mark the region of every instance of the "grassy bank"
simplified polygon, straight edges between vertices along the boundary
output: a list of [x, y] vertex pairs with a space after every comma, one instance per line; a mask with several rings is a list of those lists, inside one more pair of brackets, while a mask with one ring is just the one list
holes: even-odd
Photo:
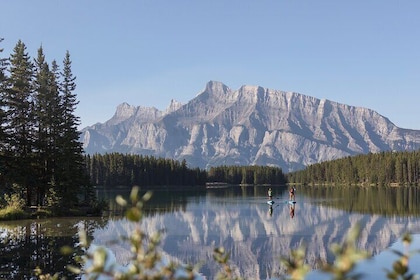
[[14, 207], [13, 207], [8, 206], [0, 210], [0, 220], [4, 221], [5, 220], [12, 220], [25, 219], [30, 217], [30, 214], [25, 211], [22, 209], [18, 209]]

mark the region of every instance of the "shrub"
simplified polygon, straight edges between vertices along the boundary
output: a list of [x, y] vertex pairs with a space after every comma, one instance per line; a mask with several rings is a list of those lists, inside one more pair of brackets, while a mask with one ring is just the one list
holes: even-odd
[[24, 211], [25, 201], [25, 200], [21, 198], [17, 193], [9, 195], [10, 194], [4, 194], [3, 198], [4, 202], [4, 208], [0, 210], [0, 220], [14, 220], [26, 218], [28, 217], [28, 214]]
[[6, 204], [6, 208], [9, 208], [19, 210], [19, 209], [22, 210], [25, 205], [25, 201], [19, 194], [15, 193], [14, 193], [10, 195], [8, 194], [4, 194], [4, 199]]
[[13, 220], [24, 219], [29, 217], [28, 213], [27, 213], [22, 209], [15, 209], [17, 208], [7, 206], [6, 208], [0, 209], [0, 220]]

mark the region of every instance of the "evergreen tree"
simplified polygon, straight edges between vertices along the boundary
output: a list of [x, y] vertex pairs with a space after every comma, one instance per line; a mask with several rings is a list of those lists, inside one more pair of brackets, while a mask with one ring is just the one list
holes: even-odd
[[62, 82], [61, 80], [60, 90], [62, 95], [62, 101], [61, 105], [62, 111], [62, 124], [60, 129], [61, 133], [61, 142], [59, 146], [61, 148], [60, 155], [60, 191], [65, 198], [73, 202], [77, 201], [77, 196], [82, 186], [86, 186], [89, 180], [85, 168], [82, 143], [79, 141], [80, 133], [78, 130], [78, 125], [80, 125], [80, 119], [74, 114], [78, 103], [74, 92], [76, 88], [75, 77], [72, 72], [70, 54], [67, 50], [63, 63], [63, 69], [61, 73]]
[[25, 44], [21, 41], [18, 41], [10, 58], [10, 74], [8, 86], [5, 91], [6, 117], [5, 130], [8, 136], [7, 143], [7, 154], [9, 158], [9, 164], [11, 165], [9, 177], [12, 177], [16, 183], [26, 189], [27, 201], [28, 206], [31, 202], [31, 197], [33, 192], [34, 180], [32, 166], [32, 153], [34, 137], [34, 131], [33, 102], [32, 98], [33, 88], [33, 66], [27, 53]]
[[47, 109], [48, 111], [48, 96], [49, 94], [48, 89], [49, 67], [45, 60], [42, 47], [39, 47], [37, 59], [35, 59], [35, 71], [34, 94], [34, 116], [37, 129], [35, 133], [34, 149], [36, 165], [35, 165], [37, 176], [37, 204], [42, 205], [40, 192], [45, 193], [44, 188], [48, 181], [50, 165], [48, 161], [49, 151], [50, 145], [48, 145], [49, 131], [48, 123], [49, 121], [48, 117], [54, 117], [52, 116], [48, 116]]
[[[7, 80], [6, 77], [7, 59], [0, 56], [0, 147], [2, 152], [3, 150], [5, 139], [5, 135], [3, 125], [6, 121], [5, 118], [4, 105], [5, 107], [4, 96], [5, 90], [7, 86], [6, 84]], [[3, 48], [0, 48], [0, 55], [3, 51]], [[3, 40], [3, 38], [0, 38], [0, 44]]]
[[[46, 61], [42, 46], [38, 50], [38, 55], [32, 64], [23, 42], [19, 41], [16, 45], [13, 52], [8, 60], [0, 58], [0, 182], [1, 186], [14, 184], [21, 187], [23, 192], [26, 196], [27, 205], [34, 203], [38, 205], [54, 205], [61, 209], [67, 209], [77, 203], [81, 186], [89, 184], [85, 164], [82, 145], [79, 141], [78, 125], [80, 124], [79, 118], [74, 114], [78, 103], [74, 91], [76, 87], [75, 78], [72, 73], [70, 56], [68, 50], [63, 61], [63, 69], [61, 73], [57, 64], [54, 60], [50, 66]], [[86, 189], [86, 197], [92, 198], [90, 189]], [[9, 76], [4, 72], [8, 70]]]
[[[7, 85], [6, 68], [7, 70], [7, 59], [0, 56], [0, 182], [3, 185], [5, 179], [4, 174], [6, 171], [5, 166], [7, 161], [4, 155], [6, 142], [6, 134], [4, 128], [5, 123], [6, 125], [5, 104], [5, 92]], [[0, 55], [4, 50], [0, 47]], [[0, 37], [0, 43], [4, 40]]]
[[58, 67], [54, 60], [52, 64], [52, 70], [50, 71], [49, 66], [45, 60], [42, 47], [38, 51], [38, 56], [35, 62], [35, 82], [34, 105], [34, 112], [37, 129], [35, 140], [35, 163], [38, 181], [37, 190], [37, 205], [43, 205], [43, 200], [47, 194], [49, 189], [53, 188], [56, 182], [56, 161], [58, 154], [58, 141], [60, 133], [59, 126], [62, 113], [60, 106], [60, 98], [58, 84], [58, 76], [57, 71]]

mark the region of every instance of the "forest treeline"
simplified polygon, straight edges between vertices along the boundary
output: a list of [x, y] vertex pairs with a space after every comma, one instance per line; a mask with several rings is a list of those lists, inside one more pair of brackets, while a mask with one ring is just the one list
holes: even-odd
[[86, 169], [91, 181], [91, 185], [102, 186], [187, 186], [205, 185], [206, 181], [206, 172], [198, 168], [188, 168], [185, 160], [181, 162], [171, 159], [158, 158], [151, 156], [136, 155], [132, 154], [110, 153], [105, 154], [85, 155]]
[[129, 186], [180, 185], [203, 185], [207, 182], [221, 182], [231, 184], [275, 184], [279, 185], [288, 183], [309, 184], [320, 184], [331, 185], [335, 184], [346, 185], [418, 185], [420, 180], [420, 151], [387, 152], [372, 153], [347, 157], [335, 160], [323, 162], [311, 165], [303, 170], [284, 174], [281, 168], [265, 166], [223, 166], [211, 167], [208, 171], [197, 168], [189, 169], [185, 161], [181, 162], [170, 159], [156, 158], [152, 156], [126, 155], [115, 153], [101, 155], [97, 154], [92, 156], [88, 155], [85, 158], [88, 173], [93, 185], [111, 186], [122, 185]]
[[277, 185], [286, 184], [287, 182], [286, 176], [283, 174], [282, 169], [277, 167], [263, 166], [230, 166], [222, 165], [224, 166], [211, 167], [208, 172], [208, 182], [224, 182], [230, 184], [270, 184]]
[[[27, 205], [47, 205], [65, 209], [79, 202], [79, 195], [88, 189], [82, 189], [87, 186], [89, 182], [84, 165], [83, 147], [79, 140], [80, 133], [77, 128], [80, 123], [79, 117], [74, 114], [78, 103], [74, 92], [76, 87], [75, 81], [76, 77], [72, 74], [70, 54], [66, 51], [61, 67], [54, 59], [50, 64], [47, 60], [42, 47], [38, 49], [37, 55], [34, 59], [30, 57], [23, 42], [18, 41], [9, 57], [2, 57], [3, 49], [0, 48], [0, 193], [16, 193], [25, 199]], [[0, 43], [4, 40], [0, 38]]]
[[323, 162], [311, 165], [303, 170], [294, 172], [287, 174], [288, 183], [313, 184], [335, 184], [358, 185], [418, 185], [420, 172], [420, 150], [417, 151], [410, 151], [392, 152], [392, 151], [351, 156], [335, 160]]
[[199, 168], [189, 168], [185, 160], [180, 162], [172, 159], [157, 158], [152, 156], [147, 156], [130, 154], [112, 153], [102, 154], [86, 155], [85, 159], [87, 172], [91, 180], [91, 185], [104, 186], [146, 186], [150, 187], [157, 186], [204, 186], [208, 182], [222, 182], [230, 184], [285, 184], [285, 176], [280, 168], [263, 166], [226, 166], [212, 167], [208, 172]]

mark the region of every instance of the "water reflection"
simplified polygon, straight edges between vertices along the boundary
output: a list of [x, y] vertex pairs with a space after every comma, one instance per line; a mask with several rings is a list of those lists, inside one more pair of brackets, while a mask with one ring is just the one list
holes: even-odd
[[[332, 261], [332, 256], [328, 248], [333, 243], [341, 243], [350, 228], [359, 222], [363, 228], [357, 245], [375, 255], [392, 245], [405, 231], [420, 233], [419, 210], [415, 203], [409, 204], [413, 207], [402, 207], [410, 201], [418, 202], [418, 190], [414, 188], [395, 189], [377, 188], [368, 190], [351, 188], [299, 188], [296, 193], [297, 204], [289, 204], [287, 188], [278, 188], [273, 190], [274, 205], [267, 205], [267, 189], [262, 187], [237, 187], [224, 190], [211, 190], [197, 197], [189, 197], [182, 211], [161, 213], [151, 212], [143, 222], [143, 227], [151, 233], [164, 229], [166, 233], [162, 241], [162, 247], [168, 255], [183, 262], [194, 263], [204, 262], [201, 272], [208, 277], [214, 276], [218, 268], [212, 260], [212, 252], [215, 247], [222, 246], [231, 252], [231, 259], [236, 270], [247, 279], [264, 279], [281, 276], [284, 272], [279, 266], [278, 257], [288, 255], [291, 249], [295, 249], [304, 243], [308, 247], [307, 258], [313, 268], [317, 269], [317, 260]], [[95, 241], [104, 242], [116, 236], [109, 232], [130, 232], [133, 226], [123, 220], [114, 219], [109, 222], [107, 229], [95, 232]], [[128, 257], [127, 247], [114, 248], [118, 258], [122, 263]], [[384, 199], [383, 203], [377, 202], [378, 199]]]
[[293, 219], [295, 215], [295, 212], [296, 204], [291, 204], [289, 205], [290, 211], [290, 217]]
[[83, 220], [70, 218], [72, 219], [52, 219], [32, 220], [5, 222], [0, 222], [0, 279], [35, 279], [34, 269], [38, 267], [42, 269], [44, 273], [60, 273], [60, 277], [68, 277], [72, 280], [75, 276], [63, 268], [70, 264], [75, 265], [76, 263], [71, 256], [63, 256], [58, 249], [64, 246], [73, 246], [77, 252], [78, 250], [75, 245], [79, 242], [78, 235], [78, 231], [84, 229], [91, 236], [93, 231], [101, 228], [104, 224], [103, 219], [95, 219]]
[[402, 216], [420, 216], [420, 188], [414, 187], [309, 187], [300, 189], [303, 196], [310, 198], [315, 202], [352, 212], [359, 212], [367, 214], [378, 214], [386, 216], [393, 216], [397, 215]]
[[[350, 228], [359, 222], [362, 228], [358, 246], [367, 250], [374, 255], [378, 255], [393, 244], [407, 231], [416, 234], [420, 233], [420, 200], [418, 188], [335, 188], [331, 187], [315, 188], [296, 188], [296, 204], [289, 204], [288, 188], [282, 187], [273, 188], [273, 206], [267, 203], [267, 187], [262, 186], [242, 187], [237, 186], [225, 189], [215, 189], [204, 191], [173, 192], [166, 190], [155, 192], [153, 198], [147, 205], [147, 214], [141, 225], [150, 234], [160, 230], [165, 230], [161, 246], [168, 258], [191, 264], [202, 263], [200, 272], [211, 280], [220, 268], [212, 258], [214, 248], [222, 246], [231, 253], [231, 259], [234, 269], [247, 279], [263, 279], [278, 278], [284, 274], [279, 262], [279, 256], [285, 256], [302, 244], [307, 244], [307, 262], [316, 270], [318, 260], [331, 261], [332, 256], [328, 248], [333, 243], [341, 243]], [[16, 268], [31, 267], [35, 263], [28, 260], [39, 260], [40, 254], [50, 254], [49, 264], [55, 264], [59, 259], [51, 254], [53, 247], [66, 243], [71, 244], [76, 243], [77, 231], [81, 224], [88, 227], [95, 244], [105, 244], [112, 249], [121, 265], [127, 263], [130, 256], [128, 244], [110, 242], [131, 232], [135, 226], [120, 216], [121, 210], [110, 199], [110, 206], [113, 211], [109, 213], [107, 219], [91, 223], [76, 221], [69, 222], [65, 238], [48, 247], [47, 238], [57, 237], [54, 224], [42, 224], [41, 228], [46, 230], [33, 230], [34, 224], [0, 224], [0, 229], [4, 234], [5, 228], [18, 229], [16, 235], [20, 242], [2, 246], [2, 252], [13, 251], [8, 257], [17, 256], [8, 260], [2, 259], [1, 263], [22, 263]], [[380, 263], [369, 263], [371, 270], [384, 271]], [[106, 192], [102, 190], [101, 195], [114, 198], [117, 192]], [[29, 245], [25, 257], [16, 251]], [[117, 191], [128, 197], [129, 191], [122, 189]], [[321, 279], [314, 274], [310, 279]], [[17, 260], [19, 256], [27, 261]], [[50, 270], [59, 269], [57, 265]]]

